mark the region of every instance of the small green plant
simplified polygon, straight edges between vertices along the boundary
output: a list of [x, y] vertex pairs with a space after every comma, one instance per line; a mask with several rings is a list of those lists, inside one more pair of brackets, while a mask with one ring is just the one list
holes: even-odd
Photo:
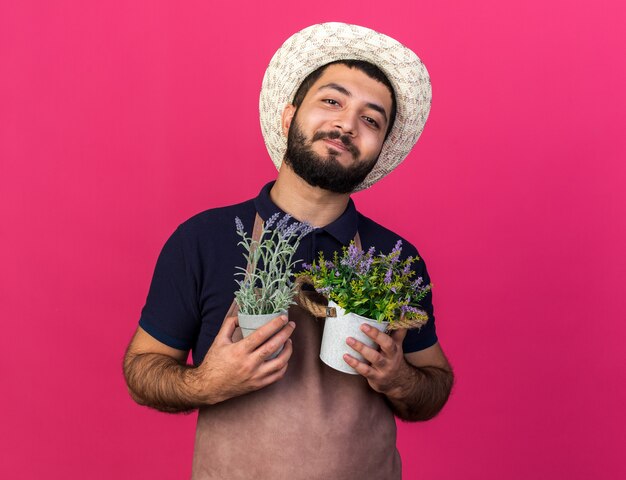
[[242, 239], [238, 244], [244, 246], [244, 255], [249, 269], [237, 267], [241, 271], [234, 274], [243, 278], [235, 281], [240, 288], [235, 292], [235, 298], [241, 313], [251, 315], [276, 313], [286, 309], [294, 303], [295, 285], [292, 279], [292, 271], [300, 260], [292, 260], [302, 238], [314, 229], [306, 223], [296, 222], [290, 222], [291, 216], [285, 213], [279, 221], [280, 213], [276, 213], [264, 223], [261, 236], [258, 241], [253, 240], [244, 230], [243, 224], [239, 218], [235, 218], [236, 229], [237, 233]]
[[297, 275], [304, 280], [311, 283], [317, 291], [336, 303], [348, 313], [353, 313], [382, 322], [387, 321], [392, 325], [396, 322], [406, 323], [409, 327], [420, 326], [428, 320], [428, 314], [420, 308], [419, 304], [432, 288], [432, 284], [424, 285], [422, 276], [413, 280], [415, 273], [410, 266], [415, 262], [420, 261], [419, 257], [409, 257], [403, 261], [400, 260], [402, 241], [398, 240], [393, 250], [388, 255], [380, 254], [376, 257], [374, 246], [365, 252], [352, 243], [343, 249], [341, 257], [335, 252], [332, 261], [326, 260], [320, 251], [319, 260], [311, 265], [304, 264], [304, 270]]

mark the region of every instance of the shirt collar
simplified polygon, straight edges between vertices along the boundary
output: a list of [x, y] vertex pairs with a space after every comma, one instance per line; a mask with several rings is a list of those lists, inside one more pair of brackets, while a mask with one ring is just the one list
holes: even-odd
[[[348, 245], [357, 233], [358, 223], [358, 213], [352, 200], [350, 197], [346, 210], [333, 222], [318, 230], [323, 230], [332, 236], [344, 245]], [[275, 182], [273, 181], [265, 185], [261, 190], [259, 194], [254, 200], [254, 204], [257, 211], [263, 220], [267, 219], [277, 212], [284, 213], [280, 208], [273, 203], [270, 196], [270, 191]]]

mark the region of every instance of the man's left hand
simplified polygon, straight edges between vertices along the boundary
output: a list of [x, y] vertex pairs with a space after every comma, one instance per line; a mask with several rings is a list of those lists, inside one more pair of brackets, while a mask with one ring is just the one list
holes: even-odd
[[404, 358], [402, 344], [407, 332], [406, 328], [393, 331], [390, 335], [386, 334], [364, 323], [360, 328], [369, 337], [380, 346], [380, 350], [369, 347], [352, 337], [348, 337], [346, 343], [353, 349], [361, 354], [370, 365], [356, 359], [347, 353], [343, 356], [345, 362], [366, 378], [371, 388], [378, 392], [391, 396], [403, 386], [403, 379], [407, 378], [407, 369], [411, 368]]

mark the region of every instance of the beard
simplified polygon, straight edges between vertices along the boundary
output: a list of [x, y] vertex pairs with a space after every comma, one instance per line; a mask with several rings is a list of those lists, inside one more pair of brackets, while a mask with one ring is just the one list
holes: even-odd
[[[342, 135], [337, 131], [324, 132], [320, 131], [314, 134], [309, 143], [299, 126], [294, 115], [288, 134], [287, 145], [284, 162], [292, 168], [294, 172], [310, 185], [341, 194], [349, 193], [364, 180], [374, 167], [378, 158], [359, 160], [360, 153], [358, 149], [352, 142], [349, 135]], [[340, 153], [331, 151], [325, 156], [315, 153], [312, 148], [313, 142], [326, 138], [334, 140], [339, 139], [355, 160], [355, 164], [347, 167], [343, 166], [336, 158]]]

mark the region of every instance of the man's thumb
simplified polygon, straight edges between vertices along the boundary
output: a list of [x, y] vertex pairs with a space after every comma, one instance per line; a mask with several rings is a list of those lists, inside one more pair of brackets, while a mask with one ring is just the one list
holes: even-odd
[[225, 318], [219, 331], [214, 340], [224, 343], [233, 343], [232, 339], [234, 332], [238, 325], [238, 316], [234, 316]]
[[393, 340], [397, 343], [401, 344], [406, 336], [407, 334], [407, 329], [405, 328], [400, 328], [402, 329], [395, 330], [391, 332], [391, 336]]

